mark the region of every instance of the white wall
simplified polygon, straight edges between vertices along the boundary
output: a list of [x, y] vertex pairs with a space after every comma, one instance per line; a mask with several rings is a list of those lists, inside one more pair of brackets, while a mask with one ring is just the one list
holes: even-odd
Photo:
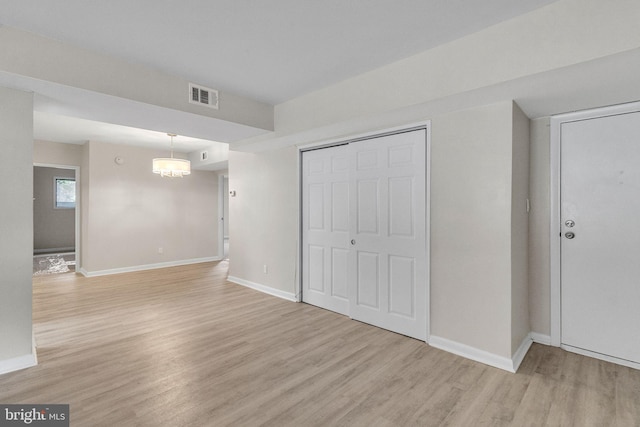
[[0, 190], [4, 206], [0, 211], [0, 280], [0, 373], [29, 366], [35, 363], [35, 356], [32, 351], [32, 264], [33, 242], [33, 205], [32, 201], [33, 187], [33, 94], [0, 87], [0, 147], [4, 159], [3, 166], [0, 170]]
[[[276, 131], [270, 135], [248, 139], [232, 145], [231, 149], [260, 151], [332, 139], [433, 118], [432, 155], [432, 333], [499, 356], [511, 356], [529, 329], [543, 336], [549, 334], [548, 200], [549, 152], [548, 119], [534, 120], [530, 125], [529, 170], [527, 175], [526, 117], [506, 103], [490, 105], [485, 101], [500, 93], [504, 100], [517, 96], [544, 116], [573, 109], [597, 106], [597, 102], [628, 102], [637, 92], [608, 84], [605, 97], [581, 98], [574, 93], [571, 81], [584, 82], [583, 87], [594, 87], [590, 66], [606, 64], [640, 49], [640, 35], [635, 24], [640, 18], [640, 3], [633, 0], [617, 0], [605, 3], [595, 0], [561, 0], [540, 9], [431, 50], [363, 74], [276, 106]], [[246, 272], [259, 282], [261, 261], [253, 262], [236, 251], [234, 274], [242, 277]], [[236, 179], [259, 179], [246, 167], [238, 167], [245, 157], [233, 156], [229, 167], [247, 174]], [[267, 245], [292, 244], [286, 241], [266, 242], [255, 236], [253, 252], [267, 251]], [[528, 220], [523, 211], [523, 198], [530, 192], [531, 210]], [[291, 159], [273, 164], [292, 171], [296, 163]], [[236, 223], [230, 233], [236, 245], [234, 230], [242, 228], [244, 223]], [[288, 267], [292, 261], [282, 258], [280, 264]], [[295, 287], [278, 283], [279, 288], [290, 289]], [[617, 75], [614, 67], [606, 73]], [[550, 76], [562, 76], [558, 82]]]
[[515, 354], [520, 345], [528, 338], [531, 331], [529, 309], [529, 212], [527, 212], [527, 199], [529, 198], [530, 184], [530, 121], [517, 104], [513, 102], [512, 139], [512, 155], [511, 238], [512, 273], [511, 278], [511, 313], [512, 341], [511, 354]]
[[431, 199], [431, 334], [435, 336], [505, 357], [511, 357], [511, 218], [512, 106], [510, 101], [498, 104], [449, 114], [432, 118]]
[[[638, 48], [640, 41], [637, 25], [640, 15], [640, 2], [633, 0], [618, 0], [605, 2], [598, 0], [562, 0], [457, 40], [311, 93], [276, 106], [275, 127], [277, 132], [294, 132], [381, 112], [432, 101], [513, 80], [526, 76], [558, 69], [605, 56]], [[328, 108], [318, 108], [321, 104]]]
[[[566, 111], [561, 108], [591, 108], [599, 98], [577, 101], [571, 87], [537, 78], [542, 75], [558, 75], [592, 83], [589, 73], [565, 71], [619, 57], [621, 53], [638, 51], [640, 36], [633, 23], [640, 19], [640, 2], [619, 0], [605, 4], [595, 0], [561, 0], [546, 7], [435, 49], [364, 74], [276, 106], [276, 132], [272, 135], [254, 138], [238, 143], [238, 149], [260, 150], [332, 139], [425, 119], [433, 118], [433, 211], [432, 297], [442, 302], [433, 310], [432, 333], [501, 356], [512, 354], [530, 329], [542, 341], [550, 334], [549, 289], [549, 141], [548, 117], [530, 123], [529, 169], [527, 178], [526, 133], [527, 120], [516, 109], [508, 120], [505, 112], [488, 114], [495, 106], [482, 107], [485, 93], [482, 89], [501, 85], [503, 93], [510, 97], [519, 82], [533, 81], [533, 90], [525, 90], [522, 103], [547, 107], [537, 109], [546, 115]], [[464, 177], [469, 171], [458, 167], [460, 159], [468, 159], [470, 155], [479, 161], [470, 170], [479, 170], [481, 179], [472, 189], [456, 184], [461, 177], [449, 173], [458, 169]], [[440, 202], [455, 202], [442, 218], [438, 218], [438, 176], [439, 168], [443, 170], [453, 191], [445, 191]], [[466, 234], [482, 233], [465, 244], [458, 240], [447, 240], [450, 234], [457, 235], [460, 223], [466, 225]], [[612, 88], [600, 102], [624, 102], [629, 100], [620, 88]], [[526, 224], [522, 203], [528, 178], [531, 210]], [[513, 145], [513, 152], [501, 149], [491, 152], [493, 145], [509, 140]], [[455, 261], [455, 257], [469, 258], [462, 272]], [[511, 170], [493, 169], [499, 165], [511, 163]], [[484, 141], [482, 149], [472, 144], [477, 137]], [[244, 275], [238, 258], [235, 274]], [[440, 260], [442, 246], [451, 252]], [[476, 105], [471, 108], [456, 110], [457, 105]], [[484, 312], [488, 304], [494, 304], [494, 309]], [[474, 324], [468, 331], [461, 325]], [[510, 257], [496, 256], [509, 252]], [[504, 186], [510, 179], [513, 186]], [[460, 221], [450, 221], [447, 215]], [[487, 287], [477, 288], [479, 282]], [[246, 266], [247, 270], [260, 267]]]
[[229, 185], [228, 170], [223, 175], [219, 175], [219, 179], [223, 179], [223, 199], [224, 207], [223, 211], [224, 225], [224, 229], [223, 231], [225, 240], [229, 238], [229, 225], [230, 221], [229, 214], [229, 204], [230, 200], [229, 193]]
[[640, 2], [633, 0], [617, 0], [606, 2], [595, 0], [560, 0], [539, 9], [438, 47], [277, 105], [275, 109], [275, 133], [235, 142], [230, 149], [255, 151], [313, 141], [326, 137], [340, 137], [392, 127], [434, 116], [514, 98], [530, 119], [579, 109], [637, 100], [640, 94], [636, 73], [630, 74], [639, 61], [640, 35], [636, 30], [636, 23], [640, 18]]
[[[218, 178], [215, 172], [196, 171], [184, 178], [162, 178], [151, 171], [153, 157], [166, 157], [166, 151], [89, 141], [84, 147], [85, 156], [82, 167], [82, 246], [82, 271], [91, 275], [122, 269], [133, 269], [160, 264], [175, 264], [218, 258]], [[124, 159], [124, 165], [117, 165], [114, 160], [117, 155]]]
[[[431, 165], [431, 334], [447, 340], [509, 359], [529, 332], [527, 280], [527, 233], [526, 199], [528, 195], [528, 120], [513, 102], [507, 101], [501, 103], [448, 114], [432, 118]], [[297, 293], [298, 285], [295, 270], [298, 257], [298, 230], [299, 208], [298, 160], [296, 148], [288, 148], [260, 153], [230, 152], [230, 190], [237, 190], [237, 197], [231, 199], [231, 230], [230, 275], [289, 293]], [[263, 274], [263, 264], [269, 264], [269, 274]]]
[[[204, 170], [215, 170], [220, 172], [228, 167], [229, 145], [224, 143], [214, 143], [209, 146], [201, 150], [197, 150], [190, 153], [188, 157], [192, 164], [192, 168]], [[202, 161], [202, 153], [206, 151], [207, 159]]]
[[532, 331], [550, 337], [550, 193], [550, 119], [546, 117], [531, 121], [530, 145], [530, 191], [531, 207], [529, 229], [529, 251], [530, 255], [529, 282], [530, 317]]
[[33, 155], [33, 163], [36, 163], [49, 165], [72, 166], [81, 166], [82, 162], [82, 153], [83, 149], [82, 145], [59, 143], [49, 141], [35, 140], [34, 142]]
[[111, 56], [97, 53], [69, 45], [28, 32], [2, 26], [0, 30], [0, 71], [63, 85], [172, 109], [197, 115], [210, 117], [254, 127], [266, 129], [273, 129], [273, 106], [223, 91], [219, 93], [220, 109], [205, 108], [188, 103], [188, 80], [137, 64], [129, 63]]
[[[436, 319], [436, 330], [464, 343], [502, 355], [511, 352], [523, 323], [514, 326], [515, 305], [525, 300], [518, 285], [503, 294], [503, 284], [522, 276], [524, 265], [511, 258], [482, 263], [493, 252], [514, 254], [513, 243], [522, 241], [512, 230], [514, 198], [513, 188], [503, 183], [519, 178], [500, 166], [518, 160], [504, 145], [514, 135], [513, 112], [506, 103], [489, 106], [479, 90], [501, 86], [504, 100], [514, 98], [511, 83], [539, 81], [536, 77], [576, 69], [574, 65], [594, 64], [640, 48], [640, 36], [636, 24], [640, 18], [640, 4], [635, 0], [563, 0], [440, 47], [276, 106], [276, 133], [240, 143], [268, 147], [301, 144], [374, 130], [432, 117], [434, 128], [434, 171], [436, 178], [457, 190], [439, 196], [455, 217], [469, 204], [479, 208], [465, 219], [468, 230], [481, 231], [468, 245], [458, 241], [458, 248], [443, 239], [447, 231], [438, 229], [440, 257], [443, 249], [467, 257], [472, 270], [481, 274], [473, 284], [484, 283], [485, 289], [469, 288], [481, 297], [482, 308], [496, 303], [496, 312], [488, 313], [474, 330], [482, 331], [479, 337], [471, 337], [456, 323], [447, 325]], [[238, 189], [238, 198], [231, 201], [232, 274], [288, 292], [295, 292], [297, 245], [297, 155], [294, 148], [285, 148], [261, 154], [230, 153], [231, 189]], [[28, 34], [1, 27], [0, 44], [4, 48], [0, 63], [0, 70], [29, 77], [175, 108], [173, 95], [166, 99], [158, 87], [182, 87], [184, 81]], [[545, 277], [545, 245], [548, 209], [544, 204], [548, 146], [541, 122], [534, 121], [531, 131], [531, 244], [529, 304], [532, 330], [545, 334], [548, 329], [548, 283]], [[85, 165], [100, 164], [93, 179], [100, 183], [95, 192], [82, 185], [83, 216], [90, 218], [83, 225], [82, 246], [90, 247], [89, 228], [114, 227], [115, 216], [106, 216], [99, 209], [124, 211], [120, 203], [127, 201], [136, 207], [141, 197], [108, 198], [120, 192], [117, 188], [119, 172], [110, 177], [109, 159], [100, 144], [90, 144], [83, 148], [82, 183], [93, 178]], [[531, 102], [531, 98], [554, 98], [553, 110], [571, 105], [581, 109], [591, 105], [570, 102], [575, 95], [559, 85], [537, 85], [521, 102]], [[436, 283], [441, 298], [451, 299], [455, 310], [483, 311], [461, 289], [459, 281], [451, 281], [451, 293]], [[472, 170], [488, 181], [473, 182], [475, 192], [460, 186], [455, 170], [467, 177]], [[472, 165], [470, 171], [460, 170], [456, 157], [468, 160], [467, 147], [487, 161]], [[147, 259], [134, 262], [153, 262], [158, 259], [148, 252], [155, 247], [140, 247], [137, 252]], [[118, 265], [106, 249], [98, 247], [95, 253], [104, 255], [108, 265]], [[439, 271], [440, 277], [467, 279], [468, 274]], [[610, 102], [634, 94], [635, 87], [607, 98]], [[486, 144], [481, 151], [473, 142], [473, 129]], [[250, 110], [261, 116], [270, 106], [251, 105]], [[30, 142], [18, 149], [20, 156], [31, 149]], [[508, 326], [490, 326], [509, 317]], [[580, 75], [591, 88], [595, 80]], [[90, 217], [94, 209], [98, 209], [95, 224]], [[132, 193], [139, 193], [139, 188], [129, 183]], [[96, 257], [94, 268], [104, 267]], [[262, 273], [263, 265], [268, 264], [269, 274]], [[490, 253], [478, 252], [486, 244]], [[22, 111], [20, 102], [11, 110]], [[131, 79], [112, 78], [125, 74]], [[460, 105], [473, 106], [462, 112]], [[158, 211], [145, 206], [152, 215]], [[148, 194], [157, 194], [152, 186]], [[449, 173], [441, 168], [451, 166]]]
[[[299, 188], [298, 181], [298, 150], [294, 147], [261, 153], [230, 152], [229, 165], [229, 189], [236, 192], [236, 197], [230, 197], [230, 247], [229, 251], [230, 267], [229, 276], [235, 277], [290, 294], [297, 294], [296, 274], [298, 251]], [[264, 274], [263, 265], [267, 265], [268, 273]]]

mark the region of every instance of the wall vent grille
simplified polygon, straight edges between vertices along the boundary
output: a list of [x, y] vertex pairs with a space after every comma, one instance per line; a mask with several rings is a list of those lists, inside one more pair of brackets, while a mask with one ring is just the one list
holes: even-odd
[[190, 103], [217, 109], [219, 108], [219, 102], [218, 91], [213, 89], [208, 88], [191, 83], [189, 85], [189, 101]]

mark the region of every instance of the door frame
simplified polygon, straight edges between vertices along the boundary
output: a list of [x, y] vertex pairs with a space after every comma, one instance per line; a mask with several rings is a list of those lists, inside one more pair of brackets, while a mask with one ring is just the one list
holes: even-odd
[[227, 173], [219, 174], [218, 177], [218, 208], [217, 212], [218, 216], [218, 258], [221, 260], [225, 258], [224, 253], [224, 239], [225, 241], [224, 230], [225, 224], [228, 220], [227, 216], [224, 215], [225, 199], [224, 180], [227, 179], [228, 181], [228, 171]]
[[298, 186], [299, 204], [298, 227], [298, 239], [297, 246], [298, 252], [296, 274], [297, 272], [297, 293], [296, 298], [297, 302], [302, 302], [303, 282], [302, 262], [303, 256], [303, 247], [302, 243], [303, 231], [303, 187], [302, 183], [303, 173], [303, 165], [302, 156], [303, 152], [308, 151], [342, 145], [365, 140], [424, 129], [426, 137], [425, 145], [425, 193], [425, 241], [427, 257], [426, 261], [426, 299], [425, 303], [427, 308], [426, 342], [429, 343], [431, 335], [430, 330], [431, 321], [430, 296], [430, 223], [431, 153], [431, 119], [400, 126], [362, 133], [310, 143], [298, 146]]
[[81, 246], [81, 185], [80, 166], [75, 166], [46, 163], [34, 162], [32, 167], [42, 167], [69, 170], [74, 170], [75, 174], [76, 190], [75, 223], [75, 253], [76, 271], [79, 272], [82, 267]]
[[[560, 189], [561, 155], [561, 130], [562, 124], [567, 123], [636, 112], [640, 112], [640, 102], [622, 104], [580, 111], [552, 116], [550, 122], [550, 235], [550, 342], [552, 346], [562, 347], [561, 302], [561, 193]], [[610, 359], [616, 363], [620, 363], [618, 359]]]

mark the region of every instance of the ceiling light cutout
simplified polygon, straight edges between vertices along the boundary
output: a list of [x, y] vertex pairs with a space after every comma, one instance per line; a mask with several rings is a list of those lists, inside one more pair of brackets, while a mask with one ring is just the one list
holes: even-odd
[[191, 173], [190, 161], [183, 159], [177, 159], [173, 157], [173, 139], [177, 134], [167, 134], [171, 139], [171, 151], [170, 158], [153, 158], [153, 173], [159, 174], [162, 177], [182, 177]]

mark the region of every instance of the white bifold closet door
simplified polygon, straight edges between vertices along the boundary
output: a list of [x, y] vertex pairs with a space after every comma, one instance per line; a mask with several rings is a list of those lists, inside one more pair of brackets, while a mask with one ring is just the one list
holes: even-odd
[[303, 301], [350, 316], [354, 319], [423, 340], [427, 337], [428, 300], [427, 293], [428, 270], [426, 223], [426, 129], [420, 129], [360, 141], [337, 147], [303, 152]]
[[324, 308], [346, 315], [349, 315], [348, 276], [349, 232], [349, 170], [348, 145], [303, 152], [303, 258], [302, 262], [303, 278], [303, 301]]

